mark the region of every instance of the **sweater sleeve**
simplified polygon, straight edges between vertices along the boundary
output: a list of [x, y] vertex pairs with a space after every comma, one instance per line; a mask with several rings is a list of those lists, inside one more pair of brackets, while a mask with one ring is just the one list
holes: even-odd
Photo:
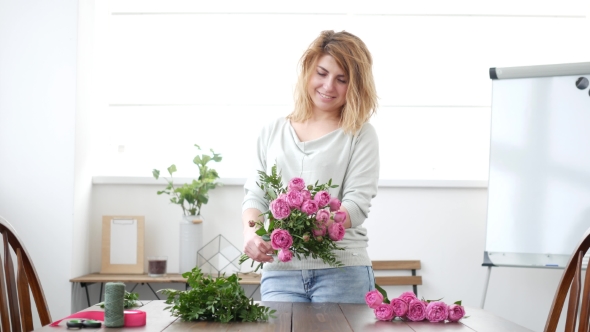
[[356, 227], [362, 224], [368, 216], [372, 198], [376, 197], [377, 191], [380, 165], [379, 156], [379, 147], [378, 138], [374, 127], [367, 122], [356, 137], [352, 147], [353, 150], [344, 179], [342, 190], [342, 204], [348, 211], [351, 221], [352, 227]]
[[266, 157], [269, 137], [271, 131], [269, 126], [265, 126], [261, 131], [257, 140], [256, 149], [256, 155], [248, 173], [248, 177], [244, 186], [245, 194], [242, 205], [242, 213], [247, 209], [252, 208], [258, 209], [262, 213], [268, 211], [268, 203], [264, 197], [264, 193], [257, 184], [259, 178], [258, 171], [262, 170], [266, 171]]

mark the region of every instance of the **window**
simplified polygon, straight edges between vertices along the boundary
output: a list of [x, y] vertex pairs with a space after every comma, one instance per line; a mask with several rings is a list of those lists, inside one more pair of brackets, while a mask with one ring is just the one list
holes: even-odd
[[192, 177], [197, 171], [191, 160], [196, 153], [195, 143], [222, 154], [224, 160], [215, 166], [222, 178], [243, 178], [252, 160], [255, 140], [262, 124], [290, 112], [299, 56], [322, 29], [347, 30], [363, 39], [372, 53], [380, 107], [372, 122], [379, 134], [381, 154], [381, 180], [472, 180], [487, 181], [492, 87], [488, 73], [489, 67], [499, 67], [586, 61], [587, 52], [582, 50], [588, 25], [582, 1], [548, 2], [521, 1], [518, 5], [508, 2], [421, 1], [401, 4], [375, 0], [358, 2], [326, 1], [322, 2], [230, 1], [126, 1], [96, 2], [92, 16], [92, 27], [82, 31], [92, 40], [92, 47], [81, 51], [82, 65], [92, 66], [92, 92], [87, 94], [92, 129], [90, 133], [93, 175], [150, 176], [153, 168], [164, 169], [174, 162], [179, 168], [178, 176]]

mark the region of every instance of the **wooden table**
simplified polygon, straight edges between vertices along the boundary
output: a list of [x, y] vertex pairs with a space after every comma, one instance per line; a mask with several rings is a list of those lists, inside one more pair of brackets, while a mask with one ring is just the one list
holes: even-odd
[[[147, 324], [143, 327], [113, 329], [109, 328], [93, 329], [93, 331], [154, 331], [176, 332], [183, 331], [249, 331], [256, 332], [260, 331], [295, 332], [322, 331], [353, 332], [383, 332], [387, 331], [426, 332], [432, 331], [436, 332], [457, 331], [474, 332], [530, 332], [530, 330], [481, 309], [466, 307], [466, 315], [471, 316], [456, 323], [405, 322], [401, 321], [385, 322], [377, 321], [372, 310], [363, 304], [304, 303], [270, 302], [259, 303], [276, 310], [275, 317], [266, 322], [256, 323], [227, 323], [201, 322], [184, 322], [170, 315], [169, 311], [163, 310], [166, 305], [163, 301], [151, 301], [140, 308], [133, 308], [145, 311], [147, 315]], [[59, 327], [45, 326], [34, 331], [54, 331], [67, 330], [65, 322], [61, 322]], [[102, 310], [95, 306], [85, 310]]]
[[[136, 284], [131, 291], [132, 292], [138, 284], [147, 284], [156, 297], [156, 298], [160, 299], [156, 291], [152, 288], [151, 283], [182, 283], [186, 285], [186, 278], [183, 278], [181, 274], [175, 273], [171, 273], [161, 277], [151, 277], [146, 274], [107, 274], [94, 273], [70, 279], [70, 282], [75, 283], [80, 283], [81, 287], [85, 288], [88, 306], [92, 306], [91, 305], [88, 289], [88, 286], [95, 283], [101, 283], [98, 302], [102, 302], [103, 284], [107, 282], [115, 282], [134, 283]], [[238, 282], [242, 285], [260, 285], [261, 275], [257, 273], [238, 273], [238, 277], [242, 279]], [[258, 289], [257, 287], [254, 292]]]

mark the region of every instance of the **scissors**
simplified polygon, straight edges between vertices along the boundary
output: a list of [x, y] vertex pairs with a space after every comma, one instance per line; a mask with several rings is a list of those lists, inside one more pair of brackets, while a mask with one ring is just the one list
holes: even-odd
[[94, 328], [99, 328], [101, 327], [101, 323], [100, 321], [92, 320], [71, 320], [66, 322], [67, 328], [70, 329]]

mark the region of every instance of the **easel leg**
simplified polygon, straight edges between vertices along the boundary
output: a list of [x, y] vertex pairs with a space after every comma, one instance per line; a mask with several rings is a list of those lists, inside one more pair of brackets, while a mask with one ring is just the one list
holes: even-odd
[[482, 297], [481, 308], [482, 310], [484, 307], [486, 298], [487, 290], [488, 289], [491, 272], [491, 266], [488, 266], [487, 274], [485, 284], [483, 295]]

